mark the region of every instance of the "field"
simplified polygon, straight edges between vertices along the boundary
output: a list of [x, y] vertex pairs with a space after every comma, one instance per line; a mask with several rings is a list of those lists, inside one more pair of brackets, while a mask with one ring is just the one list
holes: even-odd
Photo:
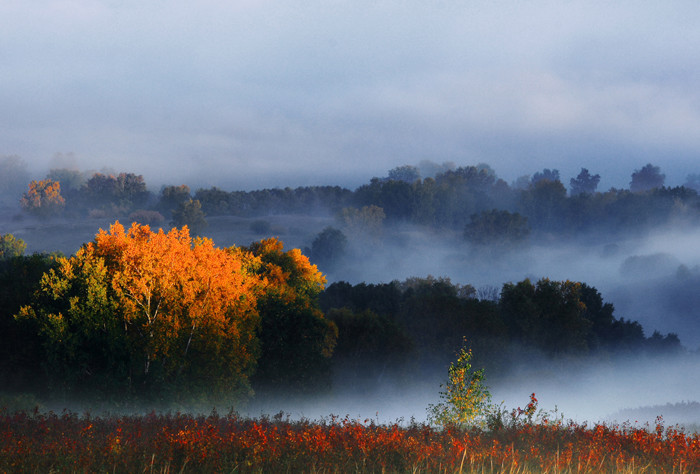
[[439, 429], [420, 423], [377, 424], [372, 421], [330, 417], [319, 421], [293, 420], [280, 414], [270, 418], [242, 418], [235, 414], [199, 416], [178, 413], [96, 417], [68, 412], [59, 413], [3, 412], [0, 418], [0, 472], [7, 472], [415, 472], [696, 472], [700, 467], [700, 437], [672, 427], [664, 428], [660, 421], [655, 427], [610, 426], [555, 422], [521, 423], [495, 430], [469, 429]]

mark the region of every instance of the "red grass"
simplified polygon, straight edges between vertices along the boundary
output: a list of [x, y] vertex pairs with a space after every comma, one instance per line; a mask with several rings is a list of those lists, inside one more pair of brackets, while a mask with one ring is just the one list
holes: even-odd
[[529, 424], [497, 431], [438, 429], [422, 424], [386, 425], [335, 418], [321, 422], [291, 421], [282, 417], [246, 419], [233, 415], [192, 416], [184, 414], [108, 417], [78, 416], [72, 413], [0, 413], [0, 472], [232, 472], [491, 472], [505, 470], [512, 472], [611, 472], [641, 470], [649, 472], [694, 472], [700, 470], [700, 437], [659, 425], [653, 430], [632, 427], [551, 423]]

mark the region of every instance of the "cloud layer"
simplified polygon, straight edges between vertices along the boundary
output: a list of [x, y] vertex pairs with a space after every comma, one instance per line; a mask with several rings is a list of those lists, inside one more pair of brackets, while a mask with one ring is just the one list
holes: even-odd
[[696, 59], [700, 38], [695, 22], [700, 5], [692, 1], [648, 2], [631, 1], [419, 2], [413, 0], [302, 2], [245, 1], [227, 2], [56, 0], [12, 1], [0, 3], [0, 107], [0, 154], [20, 154], [38, 170], [45, 168], [54, 152], [74, 152], [84, 168], [107, 166], [142, 173], [153, 179], [208, 183], [242, 188], [331, 183], [357, 185], [396, 166], [427, 159], [468, 164], [487, 162], [507, 181], [544, 168], [559, 168], [565, 181], [583, 166], [602, 176], [601, 188], [628, 186], [630, 173], [650, 161], [662, 167], [669, 184], [681, 184], [686, 174], [700, 171], [694, 161], [700, 150], [700, 65]]

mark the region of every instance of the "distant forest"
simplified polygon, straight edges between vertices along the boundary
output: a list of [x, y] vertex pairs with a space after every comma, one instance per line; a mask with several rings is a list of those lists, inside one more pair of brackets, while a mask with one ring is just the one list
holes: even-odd
[[[690, 175], [684, 187], [665, 187], [661, 169], [650, 164], [632, 173], [629, 189], [596, 190], [600, 177], [584, 169], [564, 187], [557, 170], [546, 169], [508, 185], [487, 165], [460, 167], [436, 166], [430, 176], [422, 176], [419, 167], [403, 166], [354, 190], [328, 186], [236, 191], [211, 188], [191, 191], [186, 184], [165, 186], [156, 194], [148, 190], [143, 177], [131, 173], [86, 175], [74, 169], [52, 169], [44, 180], [24, 181], [24, 189], [17, 195], [17, 181], [27, 177], [15, 157], [0, 159], [5, 171], [1, 191], [19, 201], [24, 212], [50, 222], [51, 218], [78, 219], [97, 216], [135, 223], [129, 231], [116, 224], [69, 258], [56, 254], [25, 254], [25, 243], [9, 234], [0, 235], [0, 383], [8, 392], [79, 398], [155, 400], [228, 394], [244, 399], [254, 393], [310, 394], [346, 387], [369, 390], [381, 380], [399, 384], [416, 380], [437, 366], [444, 367], [465, 339], [475, 351], [475, 362], [497, 371], [524, 352], [551, 357], [611, 357], [622, 354], [664, 354], [685, 352], [676, 334], [645, 334], [640, 323], [616, 317], [597, 289], [583, 282], [540, 280], [504, 284], [501, 288], [480, 289], [429, 276], [377, 284], [336, 282], [328, 285], [322, 272], [341, 262], [349, 239], [379, 239], [385, 226], [408, 224], [458, 233], [469, 245], [498, 252], [516, 251], [531, 240], [638, 231], [671, 224], [696, 225], [700, 222], [699, 177]], [[279, 214], [320, 214], [334, 215], [338, 225], [325, 228], [304, 251], [284, 250], [282, 242], [272, 238], [243, 247], [217, 248], [205, 237], [208, 217], [224, 215], [258, 218]], [[188, 227], [188, 231], [155, 232], [141, 225]], [[271, 232], [267, 221], [252, 221], [260, 234]]]

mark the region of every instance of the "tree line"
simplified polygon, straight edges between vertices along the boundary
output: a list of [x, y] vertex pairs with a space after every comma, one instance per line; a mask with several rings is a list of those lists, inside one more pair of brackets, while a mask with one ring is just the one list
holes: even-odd
[[[428, 227], [462, 232], [466, 240], [476, 245], [515, 245], [542, 235], [572, 236], [589, 233], [635, 231], [679, 221], [697, 223], [700, 219], [700, 175], [689, 175], [684, 186], [664, 187], [665, 177], [659, 167], [649, 164], [631, 173], [630, 188], [597, 191], [600, 176], [582, 168], [580, 173], [569, 181], [568, 192], [557, 170], [545, 169], [507, 184], [486, 164], [471, 166], [444, 166], [430, 176], [422, 177], [419, 168], [407, 165], [390, 170], [387, 177], [375, 178], [354, 190], [333, 186], [314, 186], [243, 191], [226, 191], [215, 187], [193, 191], [185, 184], [163, 186], [157, 195], [149, 191], [142, 176], [131, 173], [107, 174], [95, 173], [88, 177], [76, 170], [53, 168], [44, 180], [31, 181], [21, 198], [21, 205], [28, 212], [44, 217], [53, 215], [107, 217], [133, 220], [154, 225], [188, 225], [193, 233], [200, 234], [207, 228], [205, 216], [226, 215], [249, 217], [283, 214], [313, 214], [321, 212], [336, 216], [346, 224], [363, 219], [370, 210], [388, 224], [405, 222]], [[5, 161], [16, 167], [17, 157], [4, 157]]]
[[331, 390], [337, 382], [370, 388], [391, 374], [394, 380], [413, 380], [426, 370], [446, 364], [466, 337], [472, 344], [479, 364], [497, 370], [509, 363], [509, 358], [520, 351], [534, 351], [548, 357], [582, 357], [605, 354], [675, 353], [684, 350], [675, 334], [645, 336], [640, 323], [616, 318], [613, 306], [594, 288], [582, 282], [539, 280], [504, 284], [499, 293], [478, 291], [470, 285], [453, 284], [448, 278], [416, 278], [379, 284], [335, 282], [326, 288], [325, 276], [297, 249], [286, 250], [278, 239], [265, 239], [245, 247], [217, 248], [210, 239], [191, 237], [187, 228], [155, 231], [135, 222], [128, 230], [117, 222], [107, 231], [102, 230], [71, 257], [37, 254], [25, 257], [21, 240], [5, 235], [0, 241], [0, 382], [6, 390], [77, 400], [87, 398], [114, 402], [203, 399], [237, 401], [258, 393], [310, 394]]

